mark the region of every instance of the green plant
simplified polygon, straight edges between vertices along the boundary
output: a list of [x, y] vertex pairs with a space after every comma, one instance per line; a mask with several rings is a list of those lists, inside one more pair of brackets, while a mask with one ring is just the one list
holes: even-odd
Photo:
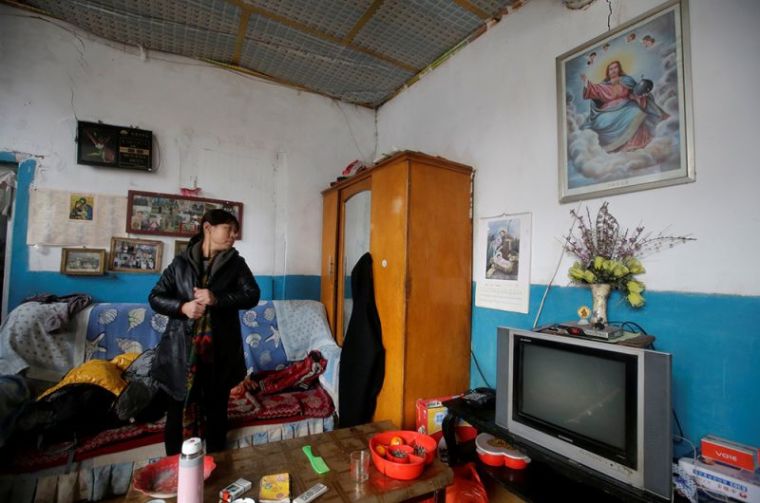
[[571, 230], [565, 238], [565, 249], [578, 259], [569, 269], [568, 274], [573, 283], [586, 284], [610, 284], [612, 288], [621, 291], [629, 304], [634, 307], [640, 307], [645, 303], [643, 293], [645, 289], [644, 283], [635, 277], [647, 271], [639, 260], [645, 256], [695, 239], [691, 237], [644, 233], [644, 226], [638, 226], [632, 232], [621, 228], [616, 218], [609, 213], [608, 202], [604, 202], [598, 211], [594, 221], [587, 207], [585, 217], [574, 210], [570, 212], [573, 219]]

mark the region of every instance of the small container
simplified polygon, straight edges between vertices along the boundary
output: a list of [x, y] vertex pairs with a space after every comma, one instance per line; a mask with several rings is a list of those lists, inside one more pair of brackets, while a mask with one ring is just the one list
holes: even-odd
[[492, 466], [499, 466], [503, 465], [513, 469], [524, 469], [530, 461], [529, 457], [507, 442], [488, 433], [480, 433], [476, 439], [476, 451], [481, 461], [485, 464]]
[[197, 437], [193, 437], [183, 442], [179, 461], [177, 502], [182, 503], [203, 503], [204, 460], [204, 451], [201, 439]]
[[388, 448], [388, 454], [386, 455], [386, 459], [392, 462], [400, 463], [404, 464], [409, 463], [409, 457], [413, 452], [413, 448], [408, 445], [396, 445]]

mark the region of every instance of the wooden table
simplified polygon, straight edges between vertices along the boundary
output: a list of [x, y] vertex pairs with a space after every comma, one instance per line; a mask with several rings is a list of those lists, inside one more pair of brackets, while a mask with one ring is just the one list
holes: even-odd
[[[222, 452], [214, 455], [217, 467], [204, 485], [204, 502], [217, 502], [219, 490], [240, 477], [252, 481], [252, 489], [244, 495], [258, 500], [258, 490], [259, 480], [263, 475], [288, 471], [291, 479], [291, 494], [293, 498], [319, 482], [328, 486], [329, 490], [315, 501], [319, 503], [340, 502], [398, 502], [428, 494], [434, 495], [436, 501], [445, 501], [445, 487], [453, 481], [453, 472], [449, 467], [437, 459], [427, 466], [419, 478], [409, 481], [391, 479], [377, 471], [371, 462], [369, 480], [363, 483], [356, 483], [351, 478], [349, 470], [349, 454], [353, 451], [368, 448], [369, 438], [378, 432], [397, 429], [389, 420], [276, 442]], [[319, 476], [314, 471], [300, 447], [311, 444], [314, 454], [323, 457], [330, 469], [328, 473]], [[131, 487], [122, 503], [144, 503], [152, 499]], [[176, 501], [175, 497], [165, 501]]]

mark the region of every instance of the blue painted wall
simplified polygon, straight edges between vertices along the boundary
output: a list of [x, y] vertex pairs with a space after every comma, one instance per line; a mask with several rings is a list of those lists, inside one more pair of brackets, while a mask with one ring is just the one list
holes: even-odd
[[[146, 302], [148, 294], [159, 278], [158, 274], [115, 273], [109, 271], [105, 276], [89, 277], [66, 276], [56, 272], [42, 271], [30, 271], [28, 267], [29, 249], [26, 243], [26, 235], [28, 223], [28, 211], [29, 189], [33, 181], [36, 162], [30, 159], [20, 163], [18, 169], [18, 187], [16, 195], [9, 287], [9, 311], [22, 302], [24, 298], [41, 293], [51, 293], [59, 295], [80, 292], [89, 294], [98, 302]], [[320, 276], [280, 276], [256, 275], [264, 299], [307, 299], [320, 300]], [[0, 152], [0, 162], [15, 162], [15, 156], [8, 152]], [[251, 265], [255, 274], [255, 264]]]
[[[760, 447], [760, 362], [756, 359], [760, 352], [760, 297], [751, 297], [647, 291], [645, 295], [647, 303], [642, 309], [634, 310], [624, 303], [617, 292], [613, 292], [608, 307], [608, 318], [613, 321], [634, 321], [655, 337], [655, 349], [673, 354], [673, 405], [687, 438], [694, 441], [709, 433], [740, 442]], [[472, 324], [472, 348], [489, 386], [495, 387], [496, 365], [496, 331], [499, 326], [531, 328], [545, 289], [545, 285], [532, 285], [530, 291], [530, 314], [522, 314], [474, 307]], [[577, 319], [576, 312], [579, 306], [592, 304], [589, 289], [577, 287], [552, 287], [547, 297], [538, 325]], [[471, 362], [471, 386], [485, 385], [475, 364]]]

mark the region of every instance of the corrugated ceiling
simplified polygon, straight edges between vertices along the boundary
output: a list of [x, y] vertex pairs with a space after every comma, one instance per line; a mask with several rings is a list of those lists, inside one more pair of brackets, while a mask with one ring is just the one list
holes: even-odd
[[6, 4], [37, 10], [104, 38], [157, 51], [167, 52], [218, 64], [352, 103], [375, 108], [394, 96], [404, 86], [414, 82], [427, 69], [437, 64], [452, 51], [482, 33], [486, 26], [524, 4], [526, 0], [112, 0], [3, 0]]

